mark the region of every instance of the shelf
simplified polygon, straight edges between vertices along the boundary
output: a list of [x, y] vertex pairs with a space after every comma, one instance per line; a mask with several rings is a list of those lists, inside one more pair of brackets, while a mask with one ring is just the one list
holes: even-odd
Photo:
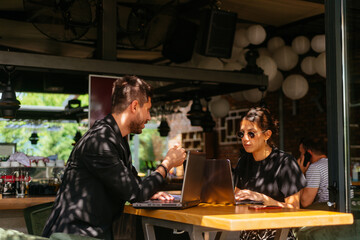
[[189, 132], [186, 132], [182, 133], [182, 145], [186, 150], [195, 151], [203, 151], [204, 149], [204, 143], [203, 136], [203, 132], [199, 131], [193, 131]]

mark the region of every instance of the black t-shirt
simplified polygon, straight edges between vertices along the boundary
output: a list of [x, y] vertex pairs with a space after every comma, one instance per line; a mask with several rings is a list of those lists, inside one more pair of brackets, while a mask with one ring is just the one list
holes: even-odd
[[278, 201], [283, 202], [285, 198], [290, 196], [296, 193], [306, 186], [306, 180], [294, 157], [276, 148], [273, 148], [271, 154], [263, 160], [259, 161], [255, 161], [251, 153], [244, 153], [240, 158], [236, 167], [234, 179], [235, 185], [240, 189], [247, 189], [264, 194]]

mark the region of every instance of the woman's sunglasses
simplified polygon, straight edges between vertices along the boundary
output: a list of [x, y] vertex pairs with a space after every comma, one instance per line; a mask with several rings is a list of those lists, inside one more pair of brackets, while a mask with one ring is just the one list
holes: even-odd
[[[247, 132], [248, 137], [252, 139], [256, 137], [254, 136], [260, 132], [254, 132], [248, 131], [250, 132]], [[245, 133], [241, 131], [237, 133], [238, 138], [242, 139], [245, 135]], [[263, 133], [267, 130], [263, 131], [261, 132]]]

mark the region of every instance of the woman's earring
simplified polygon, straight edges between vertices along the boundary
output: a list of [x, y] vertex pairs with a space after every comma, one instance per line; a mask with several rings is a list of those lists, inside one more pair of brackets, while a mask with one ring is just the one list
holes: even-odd
[[267, 140], [265, 138], [265, 144], [267, 144]]

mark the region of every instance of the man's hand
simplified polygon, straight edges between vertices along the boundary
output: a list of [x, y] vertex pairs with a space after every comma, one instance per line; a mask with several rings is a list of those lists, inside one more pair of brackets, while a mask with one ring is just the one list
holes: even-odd
[[164, 159], [162, 162], [162, 163], [166, 168], [167, 166], [168, 172], [171, 168], [176, 167], [182, 165], [186, 157], [186, 154], [185, 149], [177, 145], [176, 145], [170, 149], [169, 150]]
[[304, 160], [305, 158], [303, 154], [301, 154], [301, 156], [297, 159], [298, 165], [299, 165], [301, 170], [303, 173], [304, 174], [305, 174], [310, 165], [310, 163], [309, 161], [305, 167], [304, 168], [303, 162], [304, 164]]
[[167, 200], [173, 200], [174, 198], [173, 196], [167, 193], [163, 192], [158, 192], [152, 196], [151, 199]]

